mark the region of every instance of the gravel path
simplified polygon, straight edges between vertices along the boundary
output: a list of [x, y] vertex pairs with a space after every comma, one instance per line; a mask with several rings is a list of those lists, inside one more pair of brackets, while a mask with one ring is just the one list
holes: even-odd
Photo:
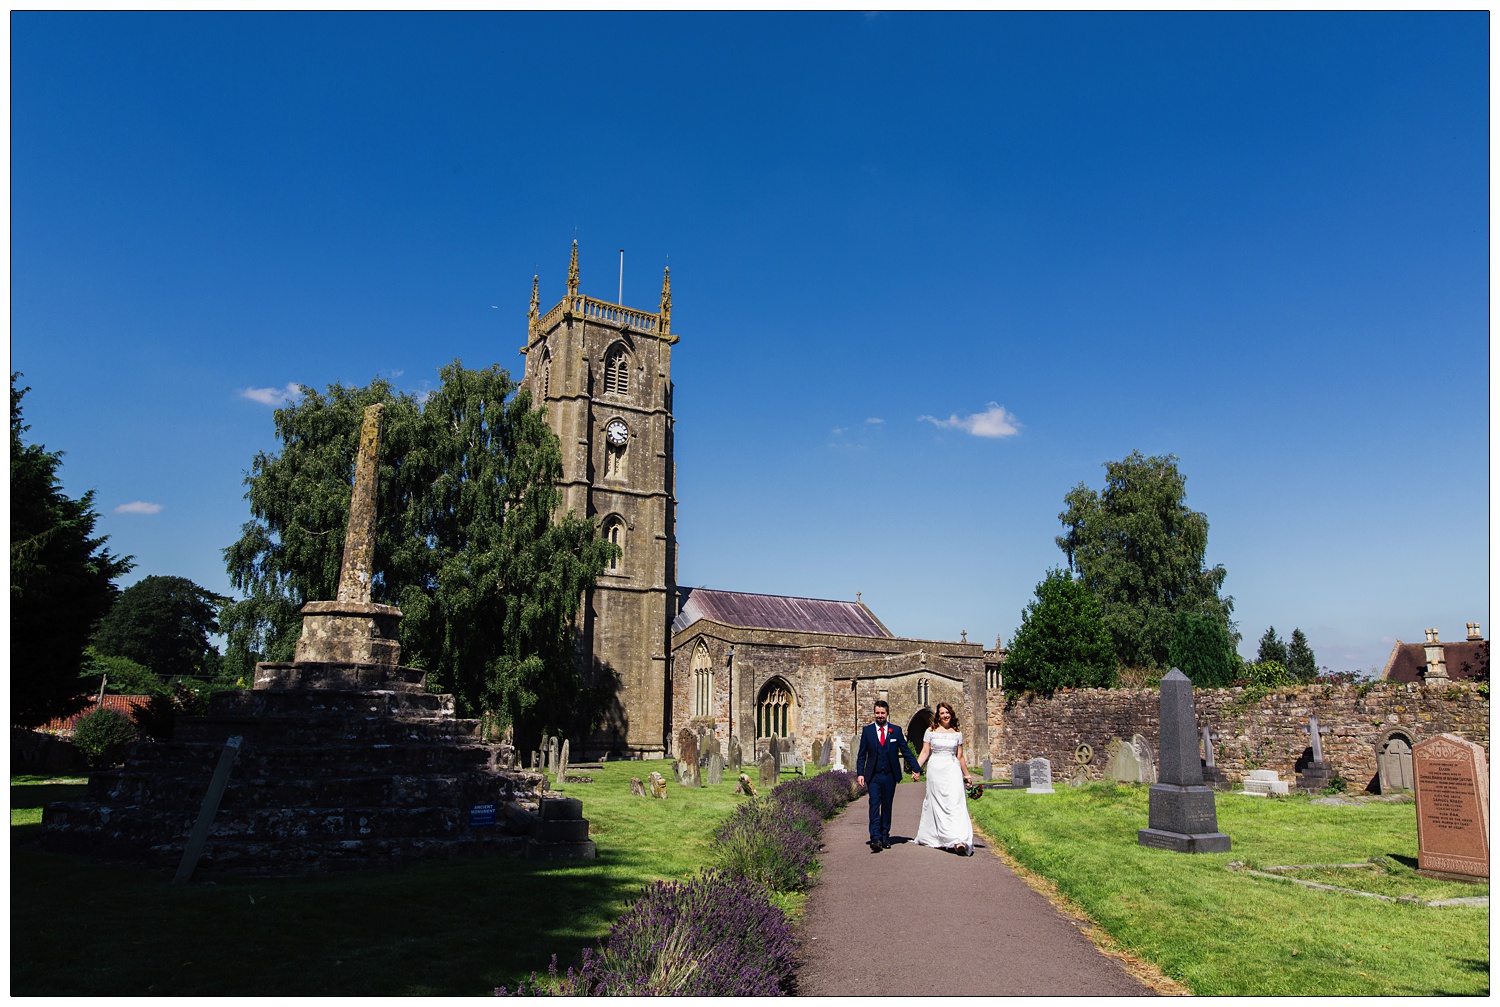
[[826, 825], [820, 879], [809, 895], [801, 928], [802, 952], [797, 977], [798, 995], [1155, 995], [1101, 952], [1066, 918], [1023, 882], [992, 851], [978, 834], [974, 856], [964, 857], [914, 844], [926, 783], [904, 783], [895, 790], [891, 849], [874, 854], [868, 849], [867, 798], [858, 799]]

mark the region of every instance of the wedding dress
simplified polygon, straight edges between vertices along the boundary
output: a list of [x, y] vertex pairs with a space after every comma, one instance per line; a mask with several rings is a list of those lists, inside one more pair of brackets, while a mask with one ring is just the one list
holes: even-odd
[[955, 754], [962, 741], [962, 734], [931, 731], [924, 738], [931, 749], [925, 770], [927, 775], [926, 792], [915, 842], [920, 845], [944, 848], [962, 844], [970, 855], [973, 850], [973, 828], [967, 807], [962, 768]]

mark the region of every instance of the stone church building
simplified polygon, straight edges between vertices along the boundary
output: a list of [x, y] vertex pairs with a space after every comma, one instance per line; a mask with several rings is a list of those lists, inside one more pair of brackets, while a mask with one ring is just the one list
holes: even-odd
[[671, 755], [680, 730], [714, 735], [725, 747], [732, 734], [748, 754], [772, 739], [793, 737], [803, 760], [810, 758], [813, 741], [842, 737], [852, 748], [876, 698], [888, 700], [892, 718], [918, 740], [937, 702], [947, 700], [957, 710], [973, 761], [990, 752], [990, 725], [1000, 723], [1000, 652], [975, 643], [896, 638], [861, 600], [835, 601], [680, 587], [677, 582], [671, 352], [681, 337], [671, 332], [670, 273], [665, 273], [658, 311], [648, 312], [581, 295], [577, 243], [573, 244], [565, 297], [544, 314], [540, 310], [538, 279], [533, 280], [523, 380], [563, 444], [562, 507], [598, 521], [602, 534], [622, 551], [583, 602], [579, 655], [589, 673], [613, 678], [616, 701], [602, 729], [581, 742], [582, 755], [654, 759]]

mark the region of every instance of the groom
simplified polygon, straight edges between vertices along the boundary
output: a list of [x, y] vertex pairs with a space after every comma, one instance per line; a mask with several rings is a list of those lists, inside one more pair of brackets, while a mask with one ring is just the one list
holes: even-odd
[[920, 768], [898, 726], [887, 723], [889, 705], [883, 700], [876, 700], [873, 709], [874, 723], [865, 726], [861, 734], [856, 764], [858, 786], [869, 788], [869, 845], [873, 853], [891, 847], [890, 834], [894, 790], [901, 774], [901, 760], [905, 761], [911, 772], [913, 781], [919, 778]]

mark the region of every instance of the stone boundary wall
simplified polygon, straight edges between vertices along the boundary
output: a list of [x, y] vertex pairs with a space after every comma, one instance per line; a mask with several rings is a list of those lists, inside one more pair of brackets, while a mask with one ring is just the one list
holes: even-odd
[[[1309, 685], [1274, 689], [1262, 698], [1247, 700], [1244, 689], [1195, 690], [1194, 699], [1199, 730], [1207, 723], [1218, 736], [1215, 761], [1229, 779], [1238, 783], [1249, 769], [1275, 769], [1284, 780], [1293, 780], [1299, 763], [1311, 759], [1307, 717], [1313, 713], [1330, 732], [1322, 737], [1325, 757], [1355, 792], [1376, 787], [1377, 747], [1391, 729], [1402, 729], [1415, 743], [1448, 731], [1489, 749], [1489, 702], [1487, 686], [1463, 681], [1435, 690], [1416, 683], [1377, 682], [1360, 685]], [[1093, 763], [1081, 768], [1092, 779], [1103, 779], [1108, 741], [1140, 733], [1159, 749], [1159, 694], [1158, 690], [1086, 689], [1060, 692], [1051, 697], [1008, 698], [991, 734], [991, 754], [999, 776], [1012, 764], [1040, 755], [1052, 761], [1055, 778], [1069, 779], [1079, 770], [1074, 753], [1086, 742], [1094, 752]]]

